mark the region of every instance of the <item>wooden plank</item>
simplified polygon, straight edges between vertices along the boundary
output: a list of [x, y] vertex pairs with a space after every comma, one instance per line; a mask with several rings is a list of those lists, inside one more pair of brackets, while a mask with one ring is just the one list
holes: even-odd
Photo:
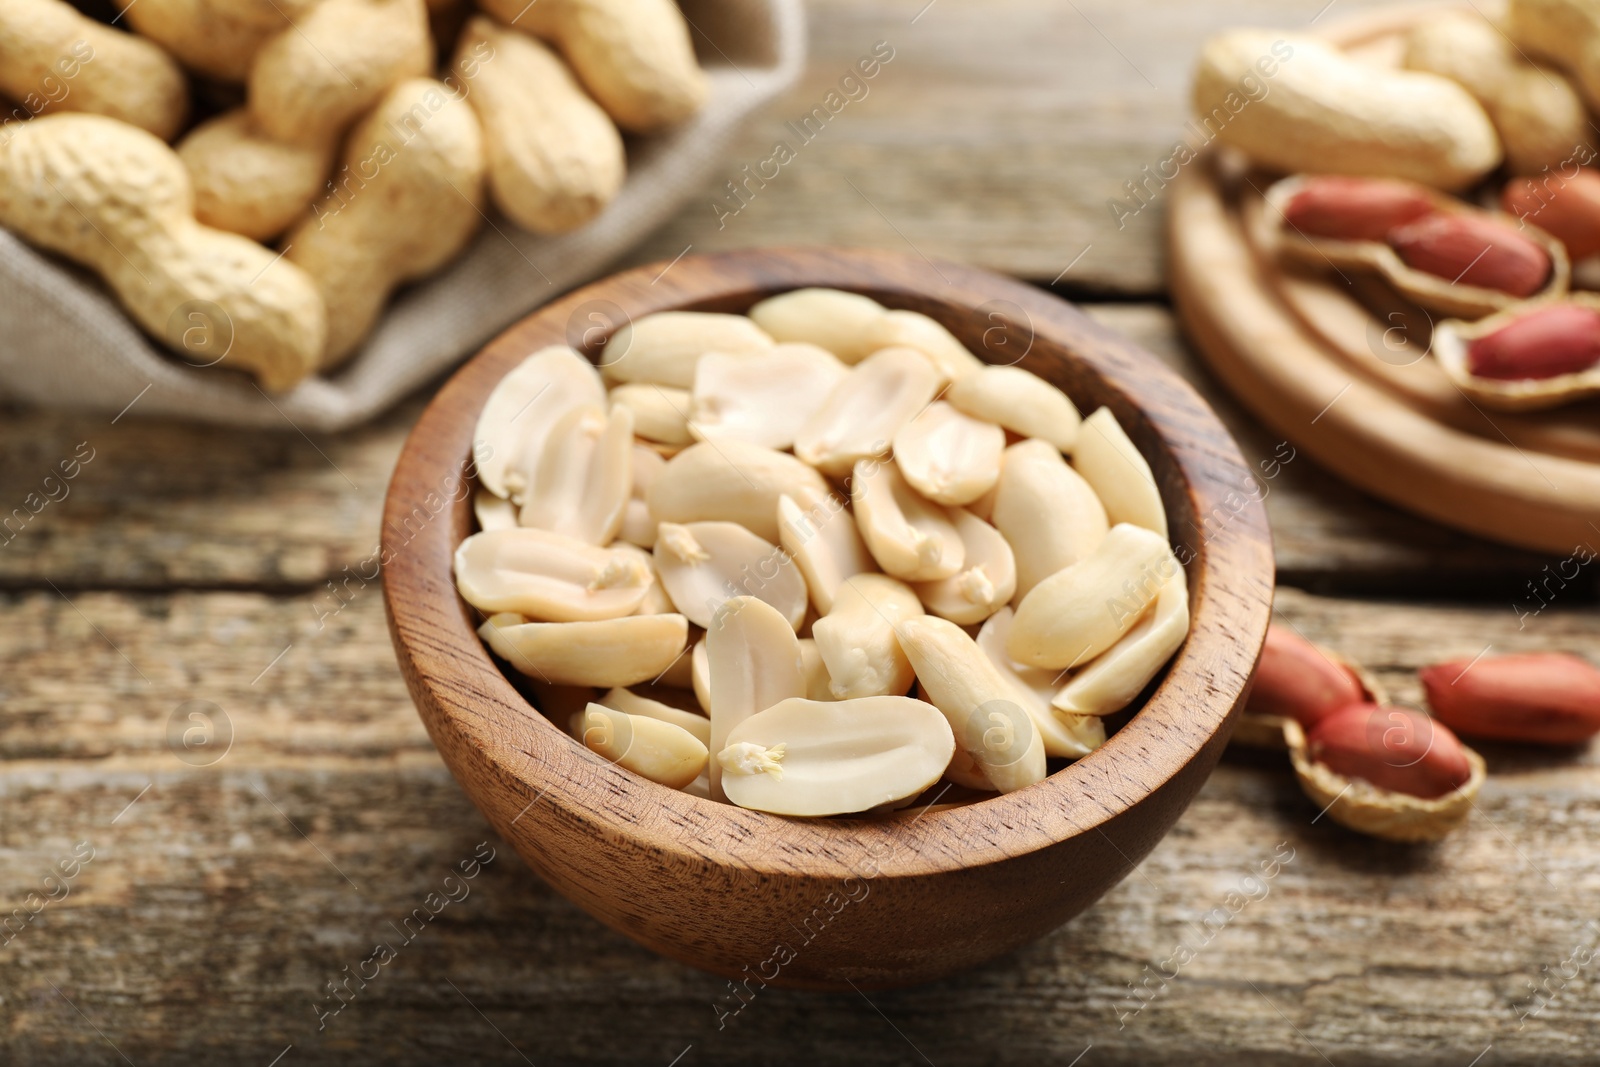
[[[281, 432], [205, 427], [139, 419], [137, 409], [113, 425], [104, 417], [35, 411], [9, 413], [0, 427], [0, 449], [9, 461], [0, 470], [0, 586], [44, 588], [168, 588], [182, 586], [308, 589], [358, 566], [375, 550], [382, 498], [402, 441], [425, 399], [418, 396], [368, 426], [343, 434], [305, 437], [286, 422]], [[81, 456], [73, 478], [60, 465]]]
[[[0, 427], [0, 450], [10, 458], [0, 476], [0, 553], [0, 589], [116, 589], [228, 588], [335, 595], [326, 582], [358, 584], [376, 545], [381, 500], [401, 443], [427, 397], [414, 398], [371, 425], [345, 434], [303, 437], [286, 424], [283, 432], [226, 430], [144, 421], [131, 414], [112, 426], [104, 418], [41, 412], [14, 412]], [[1263, 429], [1226, 396], [1186, 349], [1167, 309], [1153, 304], [1089, 304], [1085, 308], [1109, 325], [1130, 335], [1189, 378], [1218, 411], [1258, 470], [1274, 532], [1279, 571], [1289, 582], [1330, 591], [1454, 593], [1459, 590], [1508, 599], [1540, 576], [1545, 559], [1495, 546], [1417, 519], [1347, 488]], [[44, 483], [74, 453], [93, 456], [71, 481]], [[1294, 454], [1276, 477], [1266, 477], [1272, 458]]]
[[[386, 631], [378, 583], [346, 589], [343, 609], [327, 590], [278, 597], [254, 593], [180, 593], [172, 595], [45, 591], [12, 595], [0, 601], [0, 657], [5, 714], [0, 717], [0, 760], [166, 760], [179, 770], [186, 735], [196, 761], [205, 759], [205, 730], [232, 731], [231, 758], [283, 759], [336, 755], [356, 758], [432, 754], [433, 750], [400, 678]], [[191, 710], [217, 721], [189, 720]]]
[[[767, 244], [824, 243], [905, 248], [1045, 282], [1058, 278], [1073, 291], [1151, 295], [1162, 291], [1162, 188], [1156, 171], [1184, 136], [1190, 73], [1201, 41], [1221, 28], [1250, 23], [1303, 30], [1326, 10], [1325, 0], [1298, 0], [1288, 5], [1256, 0], [1055, 3], [1049, 0], [903, 0], [861, 4], [846, 0], [814, 0], [809, 6], [809, 57], [803, 78], [727, 149], [725, 171], [630, 258], [630, 264], [673, 258], [690, 246], [699, 251]], [[809, 140], [795, 129], [881, 40], [893, 49], [893, 58], [849, 96]], [[1327, 17], [1332, 20], [1378, 4], [1345, 0]], [[1129, 194], [1129, 182], [1145, 184], [1140, 199]]]
[[[0, 1057], [6, 1062], [122, 1063], [114, 1047], [135, 1063], [269, 1062], [292, 1043], [282, 1063], [428, 1063], [472, 1057], [531, 1062], [667, 1063], [693, 1045], [681, 1063], [812, 1062], [995, 1064], [1069, 1063], [1092, 1043], [1086, 1063], [1435, 1064], [1462, 1067], [1493, 1043], [1495, 1064], [1587, 1064], [1600, 1010], [1587, 969], [1545, 988], [1550, 1004], [1517, 1029], [1531, 988], [1600, 938], [1591, 922], [1600, 864], [1590, 844], [1600, 829], [1600, 753], [1558, 754], [1485, 747], [1493, 773], [1465, 830], [1437, 846], [1410, 848], [1364, 840], [1318, 818], [1278, 757], [1229, 758], [1152, 856], [1087, 914], [1029, 948], [925, 990], [822, 997], [761, 988], [723, 1030], [717, 1025], [726, 983], [657, 958], [601, 927], [541, 884], [504, 848], [471, 882], [444, 883], [489, 833], [432, 753], [394, 673], [377, 596], [364, 596], [257, 679], [261, 663], [302, 626], [303, 598], [231, 593], [151, 596], [31, 593], [0, 603], [7, 732], [0, 744], [0, 917], [46, 889], [53, 865], [86, 840], [94, 858], [0, 949]], [[1409, 671], [1438, 657], [1556, 646], [1600, 657], [1592, 613], [1554, 605], [1522, 628], [1503, 608], [1378, 605], [1326, 599], [1284, 589], [1278, 611], [1305, 633], [1374, 667], [1404, 700], [1417, 696]], [[236, 729], [232, 751], [208, 767], [183, 765], [165, 745], [165, 724], [176, 702], [201, 697], [226, 708]], [[396, 955], [318, 1031], [329, 981], [343, 982], [384, 941]], [[395, 933], [432, 891], [461, 898]], [[1153, 979], [1183, 944], [1195, 952], [1173, 978]], [[108, 644], [107, 637], [151, 680], [148, 686]]]

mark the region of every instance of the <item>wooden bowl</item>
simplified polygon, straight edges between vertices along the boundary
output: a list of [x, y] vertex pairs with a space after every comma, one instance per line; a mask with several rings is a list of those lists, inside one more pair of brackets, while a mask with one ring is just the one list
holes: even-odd
[[[505, 331], [451, 378], [427, 408], [403, 448], [387, 497], [382, 538], [386, 607], [400, 666], [433, 742], [474, 803], [540, 877], [601, 921], [660, 953], [745, 983], [818, 988], [883, 988], [929, 981], [1018, 947], [1076, 916], [1126, 875], [1169, 830], [1209, 774], [1228, 739], [1268, 626], [1274, 575], [1270, 538], [1252, 475], [1227, 432], [1197, 394], [1159, 361], [1046, 292], [983, 271], [880, 251], [786, 249], [732, 252], [631, 270], [571, 294]], [[497, 666], [475, 632], [477, 614], [455, 593], [452, 551], [473, 529], [469, 495], [461, 483], [477, 415], [495, 384], [530, 352], [552, 343], [592, 349], [627, 317], [676, 308], [740, 313], [768, 295], [810, 285], [846, 289], [931, 316], [989, 362], [1018, 363], [1062, 387], [1085, 412], [1107, 404], [1151, 464], [1188, 569], [1193, 623], [1188, 640], [1138, 711], [1096, 752], [1026, 789], [971, 805], [877, 819], [794, 820], [704, 800], [648, 782], [588, 751], [533, 709]]]

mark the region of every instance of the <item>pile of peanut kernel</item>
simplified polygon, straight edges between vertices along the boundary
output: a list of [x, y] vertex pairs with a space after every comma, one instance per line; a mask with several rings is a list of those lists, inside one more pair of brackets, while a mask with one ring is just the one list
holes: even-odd
[[838, 290], [804, 289], [765, 299], [744, 315], [663, 311], [627, 324], [608, 341], [599, 368], [566, 346], [536, 351], [497, 385], [476, 426], [478, 532], [459, 545], [454, 573], [461, 596], [486, 616], [479, 632], [493, 653], [526, 679], [540, 708], [592, 751], [664, 786], [774, 814], [816, 816], [895, 810], [946, 781], [968, 801], [1042, 781], [1049, 758], [1080, 759], [1105, 742], [1105, 717], [1129, 707], [1183, 642], [1189, 626], [1187, 579], [1168, 541], [1165, 511], [1149, 466], [1107, 408], [1083, 418], [1066, 394], [1026, 369], [982, 363], [935, 319]]

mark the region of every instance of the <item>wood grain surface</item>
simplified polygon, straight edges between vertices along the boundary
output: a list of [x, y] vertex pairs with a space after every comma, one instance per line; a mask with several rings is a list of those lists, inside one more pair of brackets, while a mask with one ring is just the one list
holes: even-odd
[[[839, 244], [904, 248], [1067, 287], [1075, 292], [1155, 295], [1164, 292], [1161, 228], [1164, 197], [1156, 180], [1140, 198], [1131, 192], [1185, 137], [1189, 81], [1201, 40], [1221, 28], [1255, 23], [1303, 31], [1360, 11], [1393, 5], [1382, 0], [1112, 0], [811, 0], [809, 65], [799, 84], [734, 142], [725, 172], [629, 260], [636, 263], [757, 244]], [[894, 48], [894, 57], [819, 134], [807, 141], [791, 127], [816, 106], [879, 40]], [[748, 185], [737, 198], [726, 185], [748, 180], [743, 168], [771, 158], [778, 141], [788, 144], [797, 158], [764, 186]]]
[[[1591, 1064], [1600, 1021], [1595, 965], [1563, 965], [1595, 947], [1600, 787], [1595, 750], [1547, 754], [1483, 745], [1493, 773], [1464, 832], [1425, 850], [1371, 843], [1317, 819], [1280, 758], [1229, 754], [1169, 836], [1095, 908], [1034, 945], [963, 977], [907, 993], [818, 995], [767, 989], [719, 1030], [725, 983], [642, 951], [545, 887], [503, 848], [435, 755], [395, 668], [378, 592], [351, 579], [375, 545], [383, 488], [420, 398], [368, 429], [335, 437], [213, 431], [144, 422], [0, 411], [0, 512], [18, 507], [83, 440], [98, 450], [62, 500], [47, 504], [0, 547], [0, 915], [24, 905], [80, 841], [96, 850], [68, 889], [0, 948], [0, 1062], [12, 1064], [646, 1063], [1072, 1064], [1489, 1065]], [[926, 0], [813, 3], [813, 60], [802, 86], [728, 153], [730, 175], [839, 76], [845, 62], [893, 28], [900, 60], [727, 229], [689, 209], [638, 257], [779, 241], [832, 240], [941, 254], [1049, 282], [1086, 246], [1059, 288], [1156, 302], [1102, 304], [1089, 310], [1167, 359], [1207, 394], [1254, 464], [1282, 443], [1230, 404], [1185, 351], [1161, 295], [1158, 203], [1118, 232], [1104, 201], [1179, 130], [1194, 47], [1209, 29], [1246, 22], [1304, 26], [1327, 2], [938, 0], [912, 24]], [[1279, 563], [1279, 617], [1376, 670], [1402, 701], [1420, 700], [1413, 670], [1436, 658], [1560, 646], [1600, 659], [1596, 569], [1490, 545], [1377, 504], [1298, 455], [1262, 484]], [[198, 699], [228, 714], [233, 746], [210, 767], [181, 763], [167, 739], [174, 711]], [[496, 857], [409, 940], [394, 930], [487, 840]], [[1295, 856], [1214, 933], [1198, 924], [1283, 844]], [[320, 1031], [330, 981], [344, 982], [385, 938], [398, 952]], [[1180, 943], [1200, 949], [1173, 979], [1157, 979]], [[325, 581], [344, 581], [341, 611]], [[1325, 19], [1362, 5], [1338, 0]]]

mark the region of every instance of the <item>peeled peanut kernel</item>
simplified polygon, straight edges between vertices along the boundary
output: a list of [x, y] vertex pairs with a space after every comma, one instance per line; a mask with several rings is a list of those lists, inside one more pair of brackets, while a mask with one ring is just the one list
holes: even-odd
[[1436, 211], [1434, 200], [1425, 188], [1412, 182], [1389, 179], [1335, 175], [1314, 175], [1303, 178], [1301, 185], [1283, 208], [1285, 224], [1302, 236], [1357, 241], [1383, 241], [1391, 230]]
[[[789, 698], [803, 698], [806, 688], [799, 643], [790, 622], [769, 605], [754, 597], [744, 596], [728, 600], [719, 610], [707, 632], [706, 651], [712, 743], [711, 750], [720, 753], [727, 745], [730, 732], [751, 716]], [[710, 765], [710, 788], [713, 799], [725, 799], [722, 782], [722, 766], [714, 759]]]
[[740, 315], [678, 311], [649, 314], [618, 329], [606, 343], [601, 355], [600, 372], [607, 381], [657, 384], [685, 390], [693, 389], [697, 363], [705, 353], [714, 351], [736, 356], [763, 352], [773, 347], [774, 341], [747, 317]]
[[656, 578], [648, 588], [644, 599], [634, 614], [638, 615], [661, 614], [673, 614], [679, 611], [656, 574]]
[[998, 480], [1005, 441], [1004, 431], [997, 425], [972, 418], [941, 401], [934, 401], [898, 430], [891, 441], [895, 461], [906, 480], [926, 498], [948, 506], [966, 505], [986, 493]]
[[910, 587], [888, 576], [868, 573], [848, 578], [840, 585], [831, 611], [813, 624], [813, 637], [830, 679], [830, 691], [834, 699], [906, 694], [914, 679], [913, 669], [894, 632], [895, 624], [923, 613], [922, 605]]
[[710, 669], [706, 638], [702, 636], [695, 644], [689, 657], [691, 676], [691, 687], [702, 710], [709, 716], [711, 707], [710, 692]]
[[[937, 782], [971, 801], [1043, 780], [1047, 758], [1082, 759], [1106, 742], [1106, 716], [1131, 704], [1181, 645], [1189, 624], [1186, 579], [1166, 539], [1165, 515], [1148, 466], [1105, 408], [1084, 419], [1064, 392], [1018, 367], [987, 367], [934, 319], [841, 291], [809, 289], [760, 302], [748, 317], [676, 312], [645, 316], [612, 337], [602, 375], [571, 349], [551, 348], [531, 356], [486, 405], [474, 459], [503, 455], [472, 503], [482, 529], [459, 546], [455, 572], [462, 595], [490, 616], [479, 633], [495, 656], [531, 679], [537, 707], [595, 751], [639, 774], [692, 794], [784, 815], [893, 814]], [[1336, 780], [1328, 766], [1306, 763], [1303, 738], [1296, 766]]]
[[831, 678], [814, 639], [810, 638], [801, 638], [799, 642], [806, 689], [805, 695], [807, 699], [815, 701], [831, 701], [836, 699], [831, 692]]
[[989, 518], [1011, 546], [1015, 557], [1017, 598], [1027, 595], [1040, 581], [1090, 555], [1104, 538], [1109, 527], [1104, 506], [1087, 481], [1067, 463], [1053, 444], [1042, 440], [1027, 440], [1006, 448]]
[[474, 452], [480, 484], [495, 494], [519, 502], [529, 472], [536, 467], [562, 416], [579, 407], [605, 407], [605, 389], [597, 371], [590, 362], [566, 346], [550, 346], [532, 354], [497, 383], [479, 416], [474, 433]]
[[1444, 724], [1406, 708], [1353, 704], [1319, 720], [1306, 734], [1308, 757], [1346, 778], [1364, 780], [1379, 789], [1424, 798], [1436, 798], [1456, 790], [1471, 778], [1471, 768], [1459, 741]]
[[524, 526], [551, 530], [595, 544], [609, 544], [619, 531], [632, 486], [633, 428], [631, 411], [618, 407], [607, 416], [598, 408], [575, 408], [557, 422], [537, 467], [530, 472], [518, 521]]
[[592, 686], [604, 688], [633, 685], [659, 677], [683, 651], [688, 635], [688, 619], [678, 614], [633, 616], [594, 622], [527, 623], [518, 615], [503, 613], [489, 617], [477, 631], [494, 652], [520, 672], [551, 684]]
[[652, 552], [620, 539], [608, 546], [610, 550], [636, 562], [650, 578], [642, 599], [633, 613], [637, 615], [658, 614], [670, 614], [679, 612], [663, 583]]
[[[984, 521], [993, 524], [994, 505], [999, 484], [997, 479], [996, 486], [967, 506], [967, 510]], [[1004, 453], [1002, 459], [1002, 472], [1004, 467]]]
[[1063, 392], [1033, 373], [1016, 366], [987, 366], [978, 372], [956, 380], [944, 395], [950, 405], [976, 419], [991, 422], [1023, 437], [1046, 440], [1061, 452], [1070, 453], [1074, 447], [1081, 419], [1078, 409]]
[[604, 548], [541, 529], [519, 528], [474, 534], [463, 541], [455, 553], [454, 568], [458, 590], [467, 602], [487, 613], [514, 612], [538, 621], [563, 622], [609, 619], [630, 615], [639, 607], [654, 579], [647, 564], [622, 552]]
[[751, 595], [775, 607], [795, 630], [801, 625], [807, 608], [807, 592], [803, 576], [784, 551], [734, 522], [707, 522], [686, 524], [660, 523], [653, 555], [669, 596], [691, 622], [709, 628], [717, 609], [732, 596]]
[[[1499, 139], [1484, 109], [1460, 85], [1433, 74], [1387, 69], [1353, 58], [1326, 42], [1273, 30], [1237, 29], [1213, 36], [1203, 46], [1193, 87], [1192, 106], [1202, 122], [1217, 127], [1217, 141], [1237, 148], [1259, 166], [1291, 173], [1330, 172], [1409, 179], [1447, 191], [1467, 187], [1492, 170], [1502, 160]], [[1252, 84], [1270, 68], [1270, 91], [1241, 106], [1240, 86]]]
[[783, 343], [756, 355], [734, 356], [719, 352], [706, 353], [697, 366], [689, 416], [689, 431], [698, 439], [716, 441], [735, 439], [779, 450], [793, 446], [797, 433], [820, 408], [850, 370], [839, 359], [818, 346], [800, 343]]
[[1166, 536], [1168, 531], [1164, 507], [1151, 469], [1108, 408], [1101, 407], [1083, 421], [1073, 453], [1072, 465], [1084, 478], [1103, 504], [1110, 524], [1131, 523]]
[[917, 583], [912, 587], [930, 612], [962, 625], [981, 623], [1011, 600], [1017, 586], [1017, 571], [1012, 549], [997, 529], [963, 509], [952, 509], [951, 516], [964, 547], [963, 569], [953, 576], [933, 582]]
[[1434, 716], [1459, 733], [1513, 742], [1556, 745], [1579, 745], [1600, 732], [1600, 670], [1575, 655], [1556, 653], [1532, 653], [1439, 663], [1425, 668], [1419, 674]]
[[623, 521], [618, 533], [619, 538], [647, 550], [653, 548], [657, 531], [657, 524], [651, 516], [647, 505], [642, 499], [630, 498], [625, 507]]
[[894, 347], [904, 347], [919, 351], [937, 367], [943, 379], [940, 384], [960, 379], [983, 369], [986, 365], [970, 352], [942, 325], [927, 315], [907, 310], [888, 310], [868, 327], [865, 340], [868, 348], [873, 351]]
[[591, 702], [636, 717], [644, 717], [672, 724], [688, 732], [705, 747], [710, 745], [710, 721], [706, 716], [681, 709], [633, 692], [625, 688], [613, 688]]
[[965, 556], [964, 544], [947, 510], [920, 497], [909, 486], [894, 465], [864, 459], [856, 464], [851, 482], [855, 518], [861, 535], [874, 559], [885, 572], [908, 581], [930, 581], [949, 577], [961, 571]]
[[796, 435], [794, 449], [796, 457], [832, 476], [843, 476], [859, 461], [886, 453], [897, 431], [933, 400], [941, 384], [940, 372], [926, 356], [911, 348], [899, 347], [882, 349], [855, 366]]
[[842, 501], [831, 495], [804, 509], [788, 495], [779, 497], [778, 524], [781, 545], [799, 567], [818, 612], [825, 614], [830, 611], [839, 585], [849, 577], [874, 570], [876, 565], [862, 540], [853, 516]]
[[636, 441], [633, 447], [632, 482], [632, 493], [635, 498], [644, 499], [649, 488], [655, 479], [665, 467], [667, 461], [658, 450], [648, 444]]
[[[944, 777], [953, 783], [963, 788], [989, 793], [998, 791], [984, 773], [982, 767], [961, 746], [957, 745], [945, 770]], [[919, 686], [918, 691], [918, 699], [927, 700]]]
[[698, 704], [698, 700], [693, 693], [693, 662], [691, 654], [692, 646], [700, 642], [704, 632], [700, 628], [691, 626], [687, 635], [685, 647], [667, 668], [648, 684], [653, 688], [683, 691], [677, 698], [686, 701], [695, 698], [698, 709], [704, 714], [704, 706]]
[[647, 550], [654, 547], [658, 524], [651, 514], [646, 499], [646, 494], [655, 477], [664, 467], [666, 462], [657, 451], [646, 445], [635, 443], [632, 453], [632, 483], [631, 494], [624, 510], [623, 519], [618, 535], [623, 540]]
[[[1104, 716], [1127, 707], [1178, 649], [1187, 635], [1189, 624], [1187, 582], [1180, 572], [1163, 585], [1154, 606], [1115, 644], [1075, 674], [1052, 700], [1052, 706], [1059, 712], [1070, 715]], [[1179, 567], [1174, 557], [1172, 566]]]
[[904, 620], [894, 628], [924, 691], [948, 721], [957, 742], [977, 763], [987, 778], [1002, 794], [1044, 780], [1046, 769], [1042, 739], [1011, 683], [1004, 679], [970, 636], [953, 622], [925, 615]]
[[655, 477], [646, 496], [652, 516], [659, 522], [729, 521], [739, 523], [769, 542], [778, 541], [777, 503], [779, 496], [788, 495], [804, 508], [826, 498], [831, 490], [817, 471], [788, 454], [738, 441], [693, 444], [672, 458]]
[[480, 529], [485, 532], [495, 530], [517, 528], [517, 509], [510, 501], [498, 496], [484, 488], [480, 487], [474, 494], [474, 514]]
[[829, 702], [790, 698], [749, 717], [732, 730], [712, 762], [729, 799], [740, 806], [775, 814], [815, 816], [860, 812], [917, 796], [940, 778], [956, 745], [949, 726], [939, 711], [927, 704], [901, 695]]
[[679, 789], [690, 785], [708, 765], [707, 747], [688, 731], [672, 723], [641, 715], [631, 715], [591, 702], [583, 714], [581, 741], [591, 751], [637, 774], [670, 788]]
[[1164, 537], [1142, 527], [1121, 523], [1113, 527], [1093, 554], [1039, 583], [1018, 605], [1007, 648], [1012, 659], [1027, 665], [1056, 669], [1074, 667], [1088, 662], [1113, 645], [1138, 622], [1167, 582], [1182, 574]]
[[825, 349], [847, 364], [858, 363], [876, 350], [869, 338], [869, 328], [888, 310], [875, 301], [863, 295], [827, 288], [808, 288], [793, 291], [765, 299], [750, 308], [749, 317], [779, 343], [809, 343]]
[[1246, 708], [1247, 713], [1293, 719], [1309, 730], [1322, 718], [1349, 705], [1364, 702], [1367, 698], [1361, 682], [1353, 670], [1299, 635], [1289, 626], [1274, 623], [1269, 627]]
[[690, 408], [690, 394], [685, 390], [645, 383], [628, 383], [614, 387], [609, 394], [611, 404], [628, 408], [634, 416], [634, 432], [638, 437], [668, 445], [681, 446], [690, 444], [694, 439], [689, 432], [688, 415]]
[[976, 639], [976, 643], [1002, 678], [1012, 685], [1019, 703], [1026, 709], [1040, 735], [1046, 756], [1077, 759], [1087, 755], [1102, 745], [1107, 737], [1103, 721], [1095, 716], [1058, 711], [1051, 703], [1062, 672], [1018, 665], [1009, 658], [1005, 646], [1014, 618], [1013, 610], [1006, 606], [985, 622]]

